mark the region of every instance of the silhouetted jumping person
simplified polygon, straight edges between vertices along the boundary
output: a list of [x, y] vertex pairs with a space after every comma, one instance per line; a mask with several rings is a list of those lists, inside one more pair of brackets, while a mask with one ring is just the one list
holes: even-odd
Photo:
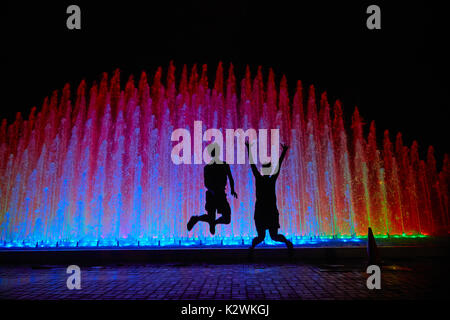
[[[220, 150], [217, 143], [208, 144], [207, 150], [212, 159], [211, 162], [204, 167], [204, 184], [207, 189], [206, 194], [206, 201], [205, 208], [208, 213], [200, 216], [192, 216], [186, 226], [189, 232], [199, 220], [209, 223], [211, 234], [215, 235], [215, 226], [218, 224], [229, 224], [231, 220], [231, 209], [226, 197], [225, 189], [228, 178], [231, 190], [231, 195], [237, 198], [237, 195], [234, 189], [234, 182], [229, 165], [224, 161], [222, 162], [219, 158]], [[216, 211], [221, 214], [221, 217], [216, 220]]]
[[265, 239], [265, 233], [268, 228], [272, 240], [285, 243], [291, 253], [294, 245], [283, 235], [278, 233], [278, 228], [280, 228], [279, 219], [279, 213], [277, 208], [276, 193], [276, 181], [279, 175], [281, 165], [285, 157], [287, 151], [289, 147], [282, 144], [282, 153], [279, 159], [277, 167], [273, 175], [269, 175], [272, 173], [272, 168], [271, 163], [266, 163], [262, 165], [261, 174], [252, 160], [252, 156], [250, 151], [248, 142], [246, 142], [247, 152], [248, 152], [252, 171], [255, 178], [256, 192], [256, 197], [254, 217], [256, 230], [258, 235], [252, 240], [251, 251], [260, 243]]

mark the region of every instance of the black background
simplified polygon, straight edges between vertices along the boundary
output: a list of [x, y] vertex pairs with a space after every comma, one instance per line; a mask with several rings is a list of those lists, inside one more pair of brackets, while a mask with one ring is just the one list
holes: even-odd
[[[19, 110], [26, 118], [32, 106], [40, 107], [45, 96], [69, 82], [74, 89], [84, 77], [89, 84], [100, 79], [101, 73], [121, 68], [123, 83], [131, 73], [138, 77], [143, 70], [153, 73], [160, 64], [165, 70], [172, 59], [180, 73], [182, 64], [207, 63], [209, 67], [209, 80], [213, 79], [218, 61], [223, 61], [226, 67], [233, 62], [238, 80], [242, 76], [248, 63], [254, 75], [258, 66], [262, 64], [265, 78], [269, 67], [273, 68], [279, 80], [284, 73], [288, 78], [291, 97], [298, 78], [307, 86], [314, 84], [318, 92], [326, 90], [331, 103], [338, 98], [343, 101], [347, 124], [356, 105], [365, 121], [366, 134], [371, 120], [376, 120], [379, 142], [385, 129], [389, 129], [393, 141], [398, 130], [402, 132], [405, 144], [410, 145], [414, 139], [418, 140], [423, 158], [429, 145], [435, 146], [439, 164], [448, 147], [448, 90], [443, 81], [445, 56], [443, 51], [449, 35], [444, 31], [445, 15], [443, 8], [429, 2], [409, 1], [247, 1], [124, 1], [120, 2], [71, 0], [73, 1], [9, 1], [3, 4], [1, 27], [2, 36], [1, 69], [5, 85], [1, 86], [1, 106], [0, 117], [12, 121]], [[66, 7], [75, 3], [81, 7], [82, 30], [67, 30], [66, 25]], [[366, 9], [372, 3], [381, 7], [382, 30], [368, 30], [366, 26]]]

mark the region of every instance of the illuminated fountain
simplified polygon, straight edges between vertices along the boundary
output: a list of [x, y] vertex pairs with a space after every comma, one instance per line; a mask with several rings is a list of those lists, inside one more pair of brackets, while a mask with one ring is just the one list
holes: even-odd
[[82, 81], [73, 100], [67, 84], [59, 97], [56, 91], [50, 99], [45, 100], [41, 110], [32, 109], [27, 121], [18, 113], [15, 122], [9, 125], [3, 120], [0, 131], [0, 246], [101, 246], [126, 245], [247, 244], [255, 234], [253, 222], [254, 198], [254, 181], [248, 164], [231, 166], [239, 199], [228, 197], [232, 210], [232, 224], [218, 226], [215, 237], [210, 235], [206, 224], [198, 224], [190, 234], [185, 228], [190, 215], [204, 214], [203, 165], [175, 165], [170, 158], [172, 148], [171, 133], [176, 128], [192, 129], [194, 121], [202, 121], [204, 128], [280, 128], [281, 140], [291, 146], [278, 181], [277, 193], [281, 231], [298, 244], [310, 239], [349, 238], [366, 235], [369, 225], [377, 236], [417, 236], [447, 234], [449, 230], [448, 189], [450, 174], [449, 158], [445, 155], [441, 172], [437, 172], [432, 146], [425, 161], [419, 159], [416, 141], [410, 148], [403, 145], [401, 133], [397, 135], [395, 144], [391, 143], [389, 135], [386, 131], [382, 148], [377, 147], [375, 125], [371, 122], [368, 137], [364, 137], [362, 120], [356, 108], [353, 116], [351, 130], [345, 130], [341, 103], [337, 100], [331, 109], [324, 92], [318, 100], [313, 86], [305, 93], [299, 81], [294, 96], [289, 96], [286, 78], [282, 78], [277, 91], [272, 70], [265, 84], [260, 67], [252, 80], [249, 68], [238, 89], [231, 64], [225, 82], [222, 65], [218, 66], [214, 87], [209, 87], [205, 65], [199, 76], [195, 65], [189, 75], [184, 65], [179, 83], [175, 81], [175, 68], [171, 63], [166, 80], [163, 84], [162, 69], [158, 69], [150, 85], [144, 72], [137, 85], [132, 78], [121, 89], [118, 70], [109, 81], [105, 73], [99, 85], [95, 84], [90, 88]]

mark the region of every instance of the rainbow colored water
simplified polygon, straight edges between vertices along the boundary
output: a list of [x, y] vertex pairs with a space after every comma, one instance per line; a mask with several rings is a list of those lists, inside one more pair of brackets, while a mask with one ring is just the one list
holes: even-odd
[[307, 239], [349, 238], [366, 235], [370, 225], [375, 235], [406, 235], [415, 236], [447, 234], [450, 229], [448, 208], [450, 168], [448, 154], [444, 158], [442, 170], [438, 173], [431, 146], [426, 161], [419, 159], [417, 142], [410, 147], [403, 145], [400, 132], [393, 145], [386, 130], [382, 147], [377, 147], [375, 125], [371, 122], [368, 136], [364, 137], [362, 120], [356, 108], [353, 115], [351, 128], [345, 129], [341, 104], [338, 100], [330, 108], [325, 91], [318, 99], [313, 85], [304, 93], [300, 80], [293, 96], [289, 96], [286, 78], [282, 78], [278, 91], [272, 70], [264, 83], [261, 67], [253, 79], [248, 67], [238, 89], [231, 64], [225, 82], [222, 63], [218, 66], [213, 87], [209, 87], [206, 64], [199, 74], [195, 65], [189, 75], [185, 65], [178, 83], [175, 78], [175, 67], [170, 63], [166, 82], [159, 67], [150, 85], [144, 72], [137, 84], [131, 77], [124, 88], [120, 87], [119, 70], [110, 78], [105, 73], [100, 83], [88, 88], [86, 82], [82, 80], [72, 100], [69, 85], [65, 86], [59, 97], [56, 91], [44, 103], [40, 111], [34, 108], [26, 121], [18, 112], [15, 122], [9, 125], [3, 120], [0, 131], [0, 238], [2, 246], [31, 245], [115, 245], [119, 243], [149, 245], [204, 243], [233, 244], [248, 243], [255, 234], [253, 222], [254, 196], [254, 181], [248, 164], [231, 166], [239, 199], [228, 197], [232, 210], [232, 224], [217, 226], [216, 236], [209, 235], [208, 225], [199, 223], [190, 234], [185, 228], [190, 215], [204, 214], [203, 165], [174, 165], [169, 157], [175, 143], [170, 140], [173, 129], [181, 128], [192, 129], [194, 121], [202, 121], [204, 129], [211, 128], [279, 128], [282, 142], [288, 143], [291, 147], [282, 168], [277, 187], [281, 231], [296, 243], [302, 243]]

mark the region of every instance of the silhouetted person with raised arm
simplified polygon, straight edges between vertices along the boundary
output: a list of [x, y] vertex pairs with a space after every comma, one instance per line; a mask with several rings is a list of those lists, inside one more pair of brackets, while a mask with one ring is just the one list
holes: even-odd
[[250, 248], [252, 252], [255, 247], [265, 239], [265, 233], [268, 228], [272, 240], [285, 243], [291, 253], [294, 245], [283, 235], [278, 233], [278, 228], [280, 228], [279, 219], [279, 213], [277, 208], [276, 191], [276, 181], [279, 175], [281, 165], [285, 157], [287, 151], [289, 147], [282, 144], [282, 153], [279, 159], [275, 172], [271, 175], [272, 171], [272, 167], [270, 162], [262, 165], [261, 175], [253, 161], [248, 142], [246, 142], [247, 151], [249, 155], [249, 160], [251, 165], [251, 169], [255, 178], [256, 192], [256, 197], [254, 217], [256, 230], [258, 235], [252, 240], [252, 244]]
[[[192, 216], [186, 226], [189, 232], [199, 220], [209, 223], [211, 234], [215, 235], [215, 226], [218, 224], [229, 224], [231, 220], [231, 209], [226, 197], [225, 189], [227, 184], [227, 179], [229, 180], [231, 191], [231, 195], [237, 198], [237, 195], [234, 189], [234, 182], [229, 165], [224, 161], [222, 162], [219, 158], [220, 151], [218, 143], [213, 143], [207, 146], [207, 150], [211, 157], [211, 162], [204, 167], [204, 182], [207, 189], [206, 194], [206, 201], [205, 208], [208, 213], [200, 216]], [[221, 217], [216, 220], [216, 211], [221, 214]]]

